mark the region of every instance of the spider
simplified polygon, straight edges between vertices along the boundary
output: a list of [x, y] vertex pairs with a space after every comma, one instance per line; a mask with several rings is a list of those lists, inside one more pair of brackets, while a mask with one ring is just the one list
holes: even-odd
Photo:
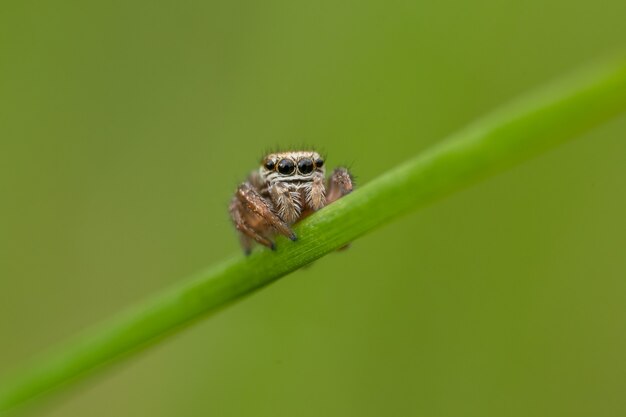
[[254, 241], [274, 250], [276, 245], [272, 239], [275, 234], [281, 234], [294, 241], [298, 239], [290, 226], [352, 191], [353, 187], [353, 179], [348, 169], [340, 167], [335, 169], [329, 179], [325, 181], [325, 166], [323, 158], [315, 151], [291, 151], [270, 154], [263, 158], [260, 168], [249, 175], [248, 180], [239, 186], [230, 203], [229, 210], [233, 222], [239, 233], [241, 244], [246, 255], [250, 254]]

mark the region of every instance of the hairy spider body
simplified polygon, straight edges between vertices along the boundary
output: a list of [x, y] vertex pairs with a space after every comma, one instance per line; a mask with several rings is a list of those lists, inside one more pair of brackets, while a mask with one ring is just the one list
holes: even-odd
[[324, 161], [316, 151], [296, 151], [269, 154], [263, 160], [259, 169], [251, 173], [247, 181], [239, 186], [230, 204], [229, 211], [234, 224], [239, 233], [244, 253], [249, 254], [255, 241], [274, 250], [273, 236], [278, 233], [295, 241], [297, 238], [290, 226], [352, 191], [353, 185], [352, 177], [346, 168], [336, 168], [326, 181]]

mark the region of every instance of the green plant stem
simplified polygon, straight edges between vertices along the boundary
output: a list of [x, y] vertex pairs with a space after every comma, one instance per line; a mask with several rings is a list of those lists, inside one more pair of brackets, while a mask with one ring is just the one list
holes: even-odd
[[305, 220], [295, 228], [300, 239], [294, 243], [279, 237], [276, 251], [258, 250], [248, 257], [238, 256], [179, 283], [162, 294], [142, 304], [100, 327], [96, 328], [48, 355], [28, 369], [7, 380], [0, 392], [0, 411], [6, 410], [55, 388], [78, 380], [88, 372], [112, 363], [151, 344], [196, 319], [206, 315], [352, 241], [367, 232], [414, 209], [556, 145], [626, 110], [626, 62], [619, 61], [597, 67], [522, 99], [476, 123], [415, 158], [392, 170]]

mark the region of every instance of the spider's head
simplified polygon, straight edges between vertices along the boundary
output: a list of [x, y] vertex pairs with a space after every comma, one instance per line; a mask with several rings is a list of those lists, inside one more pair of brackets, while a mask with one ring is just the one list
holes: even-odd
[[312, 181], [315, 173], [320, 173], [324, 174], [325, 170], [323, 158], [317, 152], [311, 151], [292, 151], [290, 152], [273, 153], [266, 156], [263, 160], [260, 169], [260, 173], [265, 180], [271, 182], [305, 182]]

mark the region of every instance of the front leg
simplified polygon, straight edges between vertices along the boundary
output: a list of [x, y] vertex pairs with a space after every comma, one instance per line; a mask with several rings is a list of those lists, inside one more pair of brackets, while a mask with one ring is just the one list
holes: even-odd
[[254, 221], [261, 218], [254, 215], [247, 210], [239, 199], [235, 197], [231, 202], [229, 209], [232, 221], [239, 233], [241, 245], [246, 255], [251, 254], [253, 241], [255, 241], [274, 250], [274, 242], [267, 238], [264, 234], [267, 228], [262, 222]]
[[297, 239], [295, 234], [291, 229], [288, 224], [275, 214], [267, 201], [248, 183], [244, 183], [237, 190], [235, 197], [250, 214], [254, 214], [257, 219], [260, 218], [263, 222], [271, 227], [277, 232], [295, 241]]
[[328, 181], [328, 190], [326, 196], [327, 204], [329, 204], [349, 193], [353, 190], [353, 181], [352, 177], [349, 172], [346, 168], [341, 167], [335, 169], [332, 174]]

